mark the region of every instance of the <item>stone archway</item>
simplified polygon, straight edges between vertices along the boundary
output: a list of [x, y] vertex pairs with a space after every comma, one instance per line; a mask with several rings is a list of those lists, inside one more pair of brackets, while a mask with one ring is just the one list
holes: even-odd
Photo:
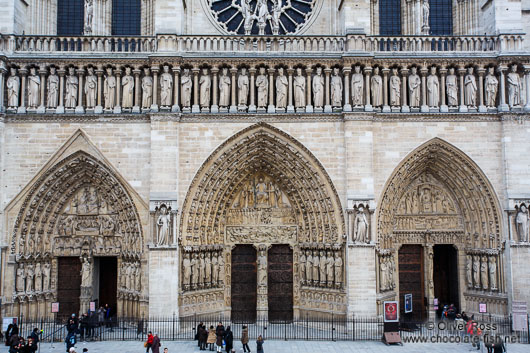
[[[30, 187], [23, 192], [24, 196], [11, 207], [18, 210], [12, 233], [10, 252], [16, 259], [12, 270], [17, 278], [14, 288], [12, 314], [29, 317], [48, 316], [50, 302], [60, 301], [62, 280], [79, 281], [80, 289], [73, 288], [75, 295], [79, 295], [77, 303], [79, 312], [88, 312], [90, 301], [97, 300], [101, 292], [97, 293], [92, 287], [99, 287], [99, 279], [105, 271], [113, 272], [111, 298], [117, 306], [112, 309], [119, 315], [137, 315], [144, 310], [140, 308], [143, 237], [142, 225], [136, 205], [141, 203], [137, 195], [133, 196], [117, 173], [103, 161], [79, 149], [43, 171]], [[115, 269], [99, 269], [99, 261], [112, 264]], [[64, 269], [72, 268], [70, 278], [58, 269], [62, 262]], [[71, 140], [80, 137], [85, 138], [84, 134], [78, 133]], [[77, 299], [65, 297], [65, 301]]]
[[[344, 252], [345, 230], [343, 213], [337, 193], [329, 177], [320, 163], [302, 144], [287, 134], [267, 124], [256, 124], [239, 132], [216, 149], [200, 168], [192, 182], [183, 205], [180, 226], [180, 239], [182, 246], [182, 275], [180, 302], [180, 311], [183, 316], [198, 313], [228, 311], [231, 306], [231, 248], [239, 244], [252, 244], [257, 250], [257, 308], [267, 311], [267, 270], [270, 266], [267, 262], [267, 254], [273, 245], [283, 244], [292, 247], [293, 304], [295, 317], [303, 311], [346, 313], [344, 281]], [[324, 272], [318, 269], [324, 263]], [[306, 276], [307, 270], [312, 273], [310, 277]], [[312, 274], [316, 268], [316, 279]]]
[[[424, 296], [428, 299], [429, 316], [434, 317], [434, 246], [439, 245], [451, 245], [456, 247], [458, 282], [461, 309], [470, 312], [479, 312], [479, 302], [487, 302], [489, 313], [504, 314], [507, 306], [507, 300], [503, 268], [503, 243], [500, 206], [492, 186], [478, 166], [460, 150], [439, 138], [435, 138], [420, 146], [407, 156], [395, 170], [387, 182], [381, 198], [377, 221], [378, 253], [378, 289], [380, 301], [398, 297], [402, 301], [398, 280], [400, 269], [411, 268], [414, 264], [403, 263], [409, 250], [399, 251], [404, 246], [418, 245], [422, 246], [421, 265], [417, 264], [417, 272], [423, 274], [420, 283]], [[416, 298], [418, 305], [423, 306], [424, 299]], [[418, 256], [409, 257], [416, 261]]]

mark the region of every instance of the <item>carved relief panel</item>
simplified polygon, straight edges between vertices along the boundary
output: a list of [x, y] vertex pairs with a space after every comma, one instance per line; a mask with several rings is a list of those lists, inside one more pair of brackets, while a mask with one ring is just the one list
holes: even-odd
[[515, 230], [516, 238], [515, 240], [520, 243], [524, 243], [528, 244], [529, 240], [529, 231], [530, 219], [529, 212], [528, 208], [529, 202], [521, 202], [515, 206], [515, 214], [513, 224]]

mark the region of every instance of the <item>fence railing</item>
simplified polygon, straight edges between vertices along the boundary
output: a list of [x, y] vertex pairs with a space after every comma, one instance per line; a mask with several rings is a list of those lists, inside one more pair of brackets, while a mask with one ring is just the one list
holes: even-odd
[[[252, 322], [235, 322], [222, 316], [209, 316], [180, 318], [175, 316], [163, 318], [115, 318], [106, 322], [80, 325], [78, 332], [81, 339], [97, 341], [130, 340], [145, 340], [146, 336], [149, 331], [157, 333], [162, 340], [183, 340], [190, 341], [195, 339], [198, 323], [203, 322], [207, 328], [211, 326], [216, 327], [218, 322], [222, 322], [225, 327], [230, 326], [236, 340], [240, 339], [243, 326], [247, 326], [250, 338], [254, 339], [261, 335], [266, 339], [280, 340], [333, 341], [377, 341], [382, 339], [384, 328], [384, 323], [381, 317], [326, 318], [321, 319], [308, 317], [287, 321], [280, 321], [272, 322], [265, 319], [258, 319]], [[467, 335], [467, 329], [456, 321], [438, 321], [434, 323], [409, 321], [400, 323], [400, 333], [402, 338], [409, 337], [434, 337], [463, 336]], [[34, 320], [19, 318], [19, 331], [24, 337], [28, 336], [35, 327], [43, 330], [42, 341], [48, 342], [64, 340], [67, 332], [65, 323], [60, 320], [46, 319]], [[512, 331], [512, 316], [499, 318], [495, 317], [478, 318], [477, 322], [482, 329], [484, 335], [517, 337], [518, 343], [530, 343], [528, 328], [524, 331]]]

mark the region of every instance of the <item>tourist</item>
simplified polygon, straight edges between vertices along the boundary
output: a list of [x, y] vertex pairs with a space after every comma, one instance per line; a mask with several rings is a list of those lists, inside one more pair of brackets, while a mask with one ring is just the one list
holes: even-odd
[[34, 328], [30, 336], [32, 339], [35, 345], [38, 346], [39, 340], [40, 342], [39, 336], [42, 332], [41, 330], [40, 332], [38, 328]]
[[251, 351], [248, 345], [249, 339], [249, 335], [247, 326], [243, 326], [242, 329], [242, 333], [241, 340], [243, 347], [243, 349], [244, 353], [248, 351], [248, 352], [252, 352]]
[[[65, 340], [66, 346], [66, 352], [70, 352], [71, 350], [71, 348], [73, 348], [77, 342], [76, 331], [68, 331], [68, 332], [67, 336]], [[70, 320], [71, 322], [73, 321], [71, 320]]]
[[148, 353], [153, 343], [154, 336], [153, 335], [151, 331], [149, 331], [148, 334], [147, 340], [144, 345], [146, 348], [146, 353]]
[[224, 337], [226, 348], [226, 352], [229, 353], [232, 351], [233, 345], [233, 334], [230, 326], [227, 326], [225, 333], [225, 337]]
[[38, 348], [33, 339], [31, 336], [28, 336], [28, 341], [26, 345], [20, 350], [21, 352], [22, 353], [32, 353], [36, 352]]
[[206, 350], [206, 346], [208, 337], [208, 332], [205, 325], [201, 323], [198, 328], [198, 337], [200, 350]]
[[161, 345], [160, 340], [157, 333], [154, 333], [152, 345], [151, 347], [152, 353], [159, 353], [159, 349]]
[[83, 353], [87, 353], [88, 351], [88, 349], [87, 348], [83, 348]]
[[198, 347], [202, 346], [201, 345], [201, 343], [199, 337], [200, 328], [205, 326], [204, 325], [202, 321], [198, 324], [195, 336], [195, 338], [198, 342]]
[[257, 348], [257, 353], [264, 353], [264, 351], [263, 347], [264, 341], [261, 335], [259, 335], [257, 341], [256, 340]]
[[13, 322], [9, 324], [5, 334], [5, 344], [6, 346], [10, 346], [10, 340], [11, 336], [16, 335], [18, 336], [18, 332], [19, 332], [18, 326], [14, 319], [13, 318]]
[[223, 326], [221, 322], [218, 323], [215, 333], [216, 335], [216, 351], [219, 353], [223, 352], [222, 351], [223, 343], [225, 332], [224, 326]]
[[207, 341], [208, 346], [209, 344], [209, 349], [210, 351], [214, 351], [214, 345], [216, 341], [216, 333], [212, 324], [208, 332]]
[[168, 348], [166, 348], [168, 347], [164, 348], [163, 352], [166, 353], [168, 353]]

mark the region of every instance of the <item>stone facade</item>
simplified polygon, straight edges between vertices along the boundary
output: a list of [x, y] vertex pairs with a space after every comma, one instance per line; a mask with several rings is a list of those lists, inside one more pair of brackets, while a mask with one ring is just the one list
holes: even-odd
[[[253, 249], [257, 316], [266, 317], [277, 288], [287, 288], [293, 315], [380, 315], [384, 300], [400, 300], [400, 251], [407, 246], [421, 246], [420, 282], [428, 316], [435, 316], [437, 247], [450, 245], [455, 249], [457, 299], [461, 310], [478, 313], [479, 303], [487, 302], [490, 314], [506, 315], [513, 301], [529, 301], [526, 266], [529, 259], [530, 156], [527, 142], [530, 135], [530, 56], [526, 50], [523, 13], [510, 2], [514, 20], [486, 11], [484, 23], [462, 21], [470, 12], [480, 15], [477, 4], [455, 10], [454, 30], [459, 36], [440, 37], [425, 35], [416, 11], [421, 2], [412, 2], [403, 8], [407, 37], [377, 36], [377, 3], [344, 1], [338, 8], [328, 0], [315, 1], [305, 20], [291, 33], [283, 33], [273, 15], [283, 16], [289, 9], [264, 8], [248, 18], [247, 35], [228, 36], [229, 24], [219, 23], [205, 1], [191, 1], [184, 9], [182, 1], [142, 1], [142, 37], [110, 37], [110, 2], [95, 0], [96, 15], [84, 37], [54, 37], [56, 1], [29, 1], [22, 12], [20, 2], [0, 1], [5, 8], [0, 37], [0, 205], [0, 227], [2, 250], [2, 315], [48, 316], [50, 303], [59, 300], [60, 258], [74, 257], [80, 260], [79, 310], [85, 310], [99, 295], [95, 285], [98, 258], [116, 258], [116, 310], [120, 315], [149, 316], [230, 313], [237, 304], [238, 249]], [[278, 279], [273, 266], [283, 265], [287, 254], [288, 280]], [[21, 28], [24, 18], [35, 19], [27, 29]]]

